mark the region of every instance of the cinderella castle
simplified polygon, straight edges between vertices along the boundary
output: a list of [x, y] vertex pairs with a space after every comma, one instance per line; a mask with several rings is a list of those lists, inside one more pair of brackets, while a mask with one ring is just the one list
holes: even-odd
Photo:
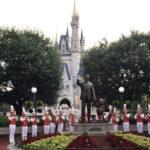
[[80, 90], [78, 86], [77, 88], [76, 82], [77, 78], [78, 78], [81, 76], [82, 72], [80, 61], [81, 55], [84, 51], [85, 40], [83, 34], [82, 30], [81, 32], [81, 36], [79, 38], [79, 16], [76, 9], [76, 1], [74, 0], [74, 3], [73, 12], [71, 24], [72, 32], [71, 36], [70, 36], [68, 28], [67, 27], [66, 35], [61, 35], [60, 38], [58, 45], [60, 51], [63, 64], [63, 80], [62, 89], [59, 94], [60, 95], [57, 102], [59, 108], [62, 104], [66, 104], [70, 107], [79, 108], [80, 106], [80, 100], [79, 102], [80, 96]]

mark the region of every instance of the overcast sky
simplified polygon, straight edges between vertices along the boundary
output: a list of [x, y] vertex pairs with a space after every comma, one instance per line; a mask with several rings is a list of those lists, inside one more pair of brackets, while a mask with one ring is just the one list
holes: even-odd
[[[92, 46], [97, 44], [102, 38], [106, 38], [109, 41], [113, 41], [117, 40], [120, 36], [122, 34], [128, 35], [131, 30], [138, 30], [144, 32], [150, 31], [150, 0], [76, 0], [76, 5], [80, 18], [80, 31], [82, 27], [85, 36], [86, 48], [92, 47]], [[15, 27], [24, 29], [28, 27], [31, 29], [37, 29], [45, 33], [45, 37], [50, 37], [53, 41], [56, 36], [56, 32], [58, 33], [58, 37], [66, 32], [67, 25], [71, 35], [71, 29], [70, 24], [73, 11], [73, 6], [74, 0], [0, 0], [0, 26], [6, 26], [10, 27], [15, 26]]]

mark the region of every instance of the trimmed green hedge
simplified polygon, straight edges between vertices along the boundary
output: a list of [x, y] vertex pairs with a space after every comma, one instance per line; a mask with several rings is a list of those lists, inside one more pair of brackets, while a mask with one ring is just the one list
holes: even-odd
[[9, 121], [8, 122], [8, 117], [6, 116], [0, 116], [0, 127], [8, 127]]

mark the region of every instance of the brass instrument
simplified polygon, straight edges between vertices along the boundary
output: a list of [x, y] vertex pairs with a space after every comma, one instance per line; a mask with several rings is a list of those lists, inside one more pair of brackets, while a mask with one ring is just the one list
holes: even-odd
[[112, 110], [111, 113], [110, 111], [106, 118], [107, 121], [110, 121], [113, 113], [112, 114]]
[[57, 123], [60, 124], [64, 122], [64, 121], [61, 115], [59, 113], [58, 118], [58, 119]]

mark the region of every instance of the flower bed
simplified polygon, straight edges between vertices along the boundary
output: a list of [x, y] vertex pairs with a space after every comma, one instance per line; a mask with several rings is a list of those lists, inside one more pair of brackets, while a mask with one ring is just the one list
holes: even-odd
[[26, 150], [26, 149], [29, 150], [42, 150], [40, 149], [48, 150], [52, 150], [63, 149], [67, 147], [69, 143], [71, 143], [76, 137], [77, 136], [72, 136], [71, 133], [67, 132], [68, 133], [62, 133], [61, 135], [57, 133], [58, 134], [51, 134], [47, 135], [39, 136], [36, 138], [28, 138], [28, 139], [24, 141], [20, 141], [20, 147]]
[[128, 142], [133, 143], [141, 147], [143, 147], [143, 149], [149, 149], [150, 150], [150, 138], [143, 135], [142, 137], [142, 135], [138, 135], [131, 133], [124, 134], [123, 132], [117, 132], [115, 135], [118, 137], [124, 139], [122, 140], [127, 140]]
[[47, 150], [51, 150], [71, 148], [71, 149], [76, 148], [81, 148], [79, 149], [86, 148], [96, 148], [96, 144], [92, 142], [91, 138], [87, 135], [75, 136], [71, 135], [73, 134], [69, 132], [64, 132], [60, 134], [59, 133], [51, 134], [47, 135], [39, 136], [36, 138], [28, 138], [28, 139], [24, 141], [20, 141], [20, 145], [17, 145], [20, 147], [24, 149], [25, 150], [40, 150], [42, 149]]
[[28, 144], [29, 144], [35, 141], [47, 138], [54, 136], [61, 135], [58, 133], [52, 133], [54, 134], [43, 135], [35, 137], [31, 137], [26, 140], [21, 140], [20, 143], [21, 145]]
[[75, 139], [71, 142], [73, 143], [70, 143], [67, 147], [67, 148], [74, 149], [81, 148], [79, 149], [86, 148], [90, 148], [88, 149], [95, 148], [96, 148], [96, 144], [92, 142], [91, 138], [87, 135], [83, 135], [79, 136]]
[[138, 145], [125, 139], [122, 138], [124, 137], [113, 135], [115, 134], [111, 134], [107, 135], [106, 139], [107, 137], [107, 141], [108, 139], [111, 143], [113, 148], [125, 148], [132, 147], [132, 150], [135, 148], [133, 147], [138, 147]]

